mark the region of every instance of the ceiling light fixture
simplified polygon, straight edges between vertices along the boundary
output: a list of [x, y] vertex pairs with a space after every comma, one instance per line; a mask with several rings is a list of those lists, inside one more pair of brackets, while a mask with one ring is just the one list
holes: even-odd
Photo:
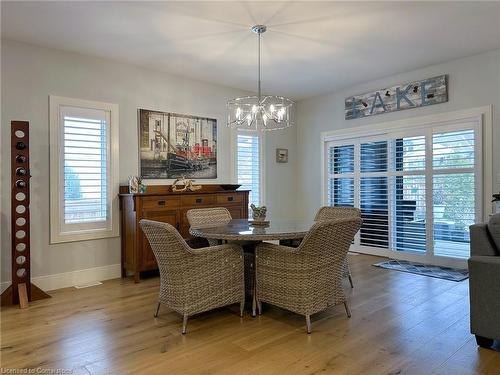
[[249, 96], [232, 99], [227, 102], [228, 114], [228, 126], [244, 130], [277, 130], [286, 128], [293, 125], [292, 116], [293, 100], [280, 96], [261, 95], [261, 36], [267, 29], [265, 25], [255, 25], [250, 30], [258, 35], [258, 96]]

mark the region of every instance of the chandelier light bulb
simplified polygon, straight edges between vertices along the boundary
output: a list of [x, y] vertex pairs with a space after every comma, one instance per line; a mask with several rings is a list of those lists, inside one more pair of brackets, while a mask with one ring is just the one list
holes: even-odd
[[271, 116], [274, 112], [274, 106], [272, 103], [269, 107], [269, 112], [271, 112]]
[[239, 120], [241, 120], [241, 114], [242, 112], [240, 107], [237, 107], [236, 112], [236, 118]]
[[279, 111], [278, 109], [277, 118], [278, 116], [278, 121], [282, 121], [283, 119], [284, 113], [284, 109], [282, 108], [281, 107]]
[[254, 113], [254, 115], [257, 111], [257, 107], [258, 106], [254, 105], [252, 107], [252, 113]]

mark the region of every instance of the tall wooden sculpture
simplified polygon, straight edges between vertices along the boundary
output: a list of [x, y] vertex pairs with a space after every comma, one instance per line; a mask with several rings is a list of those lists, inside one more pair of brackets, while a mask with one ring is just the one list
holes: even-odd
[[11, 121], [11, 180], [12, 184], [11, 191], [11, 226], [12, 240], [11, 259], [12, 281], [11, 286], [2, 293], [1, 300], [2, 305], [15, 304], [19, 304], [21, 308], [27, 307], [29, 301], [51, 297], [31, 283], [30, 262], [30, 217], [29, 213], [30, 195], [29, 142], [29, 123], [24, 121]]

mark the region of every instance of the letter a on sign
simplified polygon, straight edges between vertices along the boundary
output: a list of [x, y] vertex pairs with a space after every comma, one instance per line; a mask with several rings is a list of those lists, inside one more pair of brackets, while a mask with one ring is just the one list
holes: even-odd
[[[384, 112], [388, 110], [387, 109], [382, 98], [380, 94], [381, 93], [377, 91], [374, 98], [370, 112], [372, 115], [376, 107], [383, 107]], [[379, 99], [380, 103], [381, 104], [377, 105], [377, 98]]]

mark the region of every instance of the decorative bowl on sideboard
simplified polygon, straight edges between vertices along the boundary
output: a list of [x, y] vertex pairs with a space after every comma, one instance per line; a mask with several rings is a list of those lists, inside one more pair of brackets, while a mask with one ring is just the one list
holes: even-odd
[[220, 187], [224, 190], [229, 191], [233, 191], [241, 187], [241, 184], [221, 184]]

